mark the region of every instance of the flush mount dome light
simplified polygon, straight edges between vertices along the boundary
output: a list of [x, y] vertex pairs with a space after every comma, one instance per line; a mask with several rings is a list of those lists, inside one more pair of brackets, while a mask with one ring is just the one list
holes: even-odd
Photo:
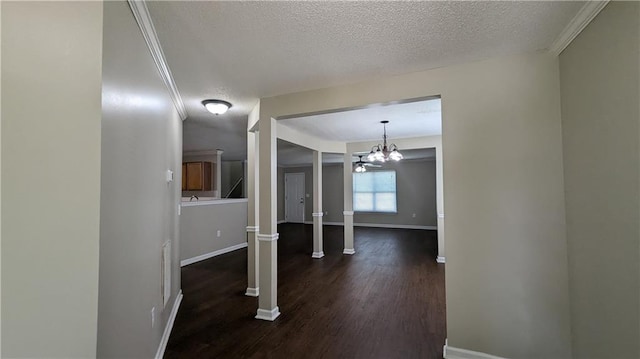
[[232, 107], [232, 104], [226, 101], [210, 99], [211, 100], [206, 100], [202, 101], [202, 103], [208, 111], [216, 115], [224, 114], [228, 109]]

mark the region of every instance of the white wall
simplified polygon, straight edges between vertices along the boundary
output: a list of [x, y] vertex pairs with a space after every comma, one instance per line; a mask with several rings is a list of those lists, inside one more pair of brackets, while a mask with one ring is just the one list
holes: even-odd
[[572, 330], [574, 358], [640, 358], [640, 308], [639, 243], [640, 157], [639, 134], [640, 110], [638, 106], [640, 95], [640, 4], [636, 2], [610, 2], [560, 56], [562, 99], [562, 117], [569, 256]]
[[103, 7], [101, 2], [2, 2], [2, 161], [2, 357], [96, 357], [98, 291], [101, 118]]
[[571, 356], [567, 258], [565, 225], [558, 59], [548, 54], [526, 54], [372, 80], [356, 84], [261, 99], [261, 119], [362, 106], [405, 99], [442, 95], [445, 222], [447, 261], [447, 325], [448, 339], [451, 346], [507, 357], [544, 357], [565, 358]]
[[[180, 285], [178, 208], [181, 188], [182, 123], [127, 2], [104, 2], [104, 25], [102, 147], [100, 189], [100, 267], [97, 353], [99, 357], [148, 358], [155, 355]], [[171, 279], [171, 295], [166, 306], [162, 303], [162, 245], [170, 241], [172, 248]], [[166, 183], [166, 170], [174, 171], [174, 182]], [[155, 308], [156, 318], [152, 328], [151, 308]]]
[[[2, 178], [1, 173], [2, 163], [1, 159], [2, 157], [1, 153], [2, 143], [1, 139], [2, 117], [1, 102], [2, 104], [1, 85], [2, 81], [1, 68], [2, 48], [1, 43], [2, 35], [1, 37], [2, 20], [2, 6], [0, 3], [0, 204], [2, 204], [1, 195], [2, 191], [1, 178]], [[1, 273], [2, 263], [1, 259], [2, 237], [2, 232], [1, 225], [2, 221], [1, 208], [2, 206], [0, 205], [0, 324], [2, 321], [1, 311], [2, 305], [2, 291], [1, 280], [2, 276]], [[0, 357], [2, 352], [2, 337], [1, 324], [0, 327]]]

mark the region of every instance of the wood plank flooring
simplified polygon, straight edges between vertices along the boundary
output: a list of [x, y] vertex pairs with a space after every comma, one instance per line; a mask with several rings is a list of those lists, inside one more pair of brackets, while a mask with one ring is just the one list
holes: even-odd
[[256, 320], [257, 298], [246, 297], [246, 248], [182, 268], [182, 286], [184, 297], [165, 354], [167, 358], [441, 358], [446, 332], [445, 316], [444, 265], [436, 265], [437, 242], [436, 231], [369, 228], [355, 227], [355, 255], [342, 255], [343, 228], [339, 226], [324, 226], [324, 259], [312, 259], [312, 225], [283, 224], [279, 226], [278, 255], [278, 303], [282, 315], [273, 322]]

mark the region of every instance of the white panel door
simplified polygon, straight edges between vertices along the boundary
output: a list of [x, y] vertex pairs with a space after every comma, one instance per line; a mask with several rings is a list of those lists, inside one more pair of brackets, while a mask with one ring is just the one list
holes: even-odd
[[305, 177], [304, 173], [285, 173], [285, 221], [291, 223], [304, 223], [305, 199]]

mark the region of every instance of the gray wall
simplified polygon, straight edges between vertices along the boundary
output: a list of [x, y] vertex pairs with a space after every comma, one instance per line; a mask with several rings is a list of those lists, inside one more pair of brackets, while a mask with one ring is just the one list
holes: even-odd
[[560, 56], [563, 141], [567, 229], [570, 277], [571, 316], [574, 358], [640, 358], [639, 271], [639, 163], [639, 82], [640, 4], [636, 2], [610, 2], [593, 21]]
[[[354, 223], [371, 223], [397, 225], [437, 226], [435, 168], [435, 160], [422, 160], [420, 161], [403, 161], [396, 163], [388, 163], [382, 168], [370, 168], [369, 171], [389, 169], [396, 170], [397, 186], [397, 200], [398, 212], [394, 214], [372, 214], [356, 213], [354, 217]], [[324, 164], [323, 169], [323, 209], [325, 213], [323, 222], [343, 222], [344, 199], [343, 192], [343, 172], [341, 164]], [[305, 221], [312, 221], [313, 203], [313, 176], [312, 167], [289, 167], [287, 168], [279, 168], [279, 173], [282, 172], [282, 178], [278, 178], [278, 220], [284, 220], [284, 173], [305, 172], [305, 190], [310, 196], [305, 203]], [[412, 218], [415, 212], [416, 217]]]
[[[126, 2], [104, 2], [104, 25], [102, 151], [100, 221], [100, 256], [97, 357], [145, 358], [154, 357], [180, 286], [178, 209], [181, 185], [179, 179], [167, 184], [165, 177], [166, 170], [174, 170], [176, 180], [181, 178], [182, 123], [161, 79], [142, 35]], [[162, 303], [162, 245], [168, 241], [172, 242], [171, 295], [166, 306]], [[153, 307], [156, 312], [155, 327], [152, 328], [151, 313]], [[141, 99], [147, 101], [132, 101], [128, 99]]]
[[443, 117], [444, 195], [446, 248], [447, 336], [449, 345], [509, 358], [571, 358], [571, 344], [562, 154], [562, 138], [558, 58], [547, 53], [490, 60], [451, 68], [442, 95]]
[[[184, 260], [243, 243], [247, 242], [246, 234], [247, 218], [247, 200], [235, 200], [240, 202], [191, 206], [183, 206], [180, 218], [180, 230], [181, 236], [180, 259]], [[217, 230], [221, 231], [221, 236], [217, 237]]]
[[98, 2], [1, 2], [2, 9], [2, 162], [2, 358], [28, 357], [95, 358], [97, 325], [99, 243], [101, 74], [103, 6]]

